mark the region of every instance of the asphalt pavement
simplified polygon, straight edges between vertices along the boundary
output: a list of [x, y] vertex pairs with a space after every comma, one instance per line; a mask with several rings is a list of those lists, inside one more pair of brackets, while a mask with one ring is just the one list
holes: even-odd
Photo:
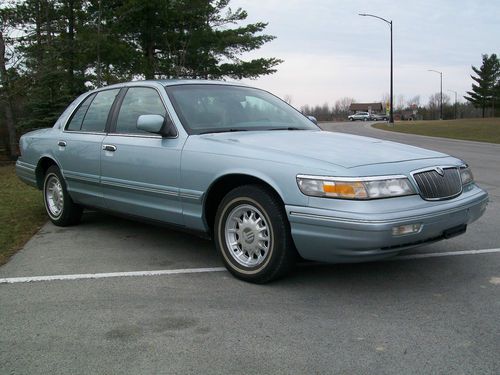
[[[491, 201], [485, 215], [461, 236], [407, 252], [408, 257], [382, 262], [348, 265], [301, 264], [291, 276], [268, 285], [254, 285], [239, 281], [223, 270], [212, 243], [189, 235], [93, 212], [86, 212], [81, 225], [65, 229], [46, 224], [7, 265], [0, 267], [0, 280], [44, 275], [45, 281], [31, 282], [27, 279], [13, 284], [0, 283], [0, 374], [484, 374], [500, 373], [500, 174], [500, 145], [423, 137], [373, 130], [365, 123], [321, 124], [324, 129], [383, 138], [442, 151], [469, 161], [479, 184], [489, 191]], [[50, 280], [57, 275], [77, 275], [64, 280]], [[178, 272], [154, 275], [156, 270]], [[191, 269], [205, 270], [199, 273], [184, 273]], [[115, 272], [130, 272], [117, 278]]]

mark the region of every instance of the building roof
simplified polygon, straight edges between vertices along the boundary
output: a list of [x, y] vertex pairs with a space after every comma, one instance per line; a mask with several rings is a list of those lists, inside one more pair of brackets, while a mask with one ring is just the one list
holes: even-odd
[[370, 107], [372, 111], [380, 111], [384, 108], [383, 107], [382, 103], [378, 102], [379, 103], [352, 103], [349, 108], [352, 111], [368, 111]]

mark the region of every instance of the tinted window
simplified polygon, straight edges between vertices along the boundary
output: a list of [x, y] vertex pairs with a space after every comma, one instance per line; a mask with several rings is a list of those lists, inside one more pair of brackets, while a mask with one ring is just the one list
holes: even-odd
[[129, 134], [143, 134], [148, 133], [137, 128], [137, 120], [140, 115], [155, 114], [165, 117], [166, 111], [159, 95], [155, 89], [142, 87], [137, 87], [133, 88], [129, 88], [125, 96], [118, 115], [116, 129], [116, 133]]
[[284, 130], [292, 128], [299, 130], [318, 130], [317, 126], [299, 112], [278, 98], [262, 90], [244, 87], [220, 85], [194, 85], [184, 85], [170, 86], [166, 88], [168, 94], [183, 124], [190, 132], [195, 134], [225, 131], [254, 130]]
[[117, 94], [119, 93], [119, 89], [113, 89], [102, 91], [97, 93], [94, 99], [91, 103], [85, 115], [81, 128], [82, 131], [95, 132], [104, 132], [109, 112]]
[[81, 128], [82, 123], [86, 113], [90, 105], [90, 104], [95, 96], [95, 94], [91, 94], [93, 95], [88, 96], [82, 103], [71, 119], [66, 129], [69, 130], [75, 131], [79, 131]]

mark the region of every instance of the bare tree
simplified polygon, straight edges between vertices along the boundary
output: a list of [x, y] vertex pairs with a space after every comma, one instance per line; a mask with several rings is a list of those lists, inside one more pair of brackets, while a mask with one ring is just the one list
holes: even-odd
[[[441, 93], [438, 92], [430, 96], [429, 101], [427, 106], [430, 113], [433, 119], [438, 119], [440, 115], [440, 107]], [[448, 106], [450, 102], [450, 96], [445, 93], [443, 93], [443, 107]]]
[[287, 93], [284, 97], [284, 99], [283, 99], [287, 104], [292, 105], [293, 98], [292, 95], [288, 94]]
[[405, 96], [401, 94], [402, 95], [398, 95], [397, 100], [396, 109], [397, 111], [401, 111], [405, 109], [406, 105], [406, 103]]
[[407, 107], [413, 107], [411, 106], [416, 105], [418, 108], [420, 105], [420, 95], [417, 95], [413, 97], [409, 99], [408, 99], [407, 103]]
[[351, 104], [355, 102], [355, 99], [350, 97], [345, 97], [338, 99], [334, 104], [332, 113], [334, 117], [346, 117], [349, 113], [349, 109], [351, 105]]

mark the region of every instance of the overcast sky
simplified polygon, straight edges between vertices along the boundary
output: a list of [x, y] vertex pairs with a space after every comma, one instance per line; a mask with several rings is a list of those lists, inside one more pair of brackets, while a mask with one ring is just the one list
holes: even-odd
[[394, 47], [394, 88], [395, 102], [401, 94], [408, 98], [420, 95], [422, 104], [427, 103], [429, 96], [439, 91], [439, 75], [426, 70], [433, 69], [443, 71], [443, 91], [453, 97], [449, 90], [459, 91], [459, 102], [467, 90], [471, 88], [471, 65], [480, 66], [481, 54], [500, 53], [500, 24], [497, 19], [500, 14], [500, 0], [412, 0], [308, 0], [231, 0], [231, 8], [241, 7], [249, 13], [248, 22], [264, 21], [269, 23], [266, 32], [277, 37], [258, 51], [250, 53], [247, 57], [278, 57], [284, 60], [275, 74], [247, 82], [252, 85], [269, 90], [281, 97], [292, 95], [292, 105], [299, 107], [305, 104], [332, 104], [341, 97], [350, 96], [359, 101], [380, 101], [384, 94], [389, 92], [390, 62], [390, 40], [389, 26], [375, 18], [361, 17], [357, 13], [372, 13], [393, 21]]

